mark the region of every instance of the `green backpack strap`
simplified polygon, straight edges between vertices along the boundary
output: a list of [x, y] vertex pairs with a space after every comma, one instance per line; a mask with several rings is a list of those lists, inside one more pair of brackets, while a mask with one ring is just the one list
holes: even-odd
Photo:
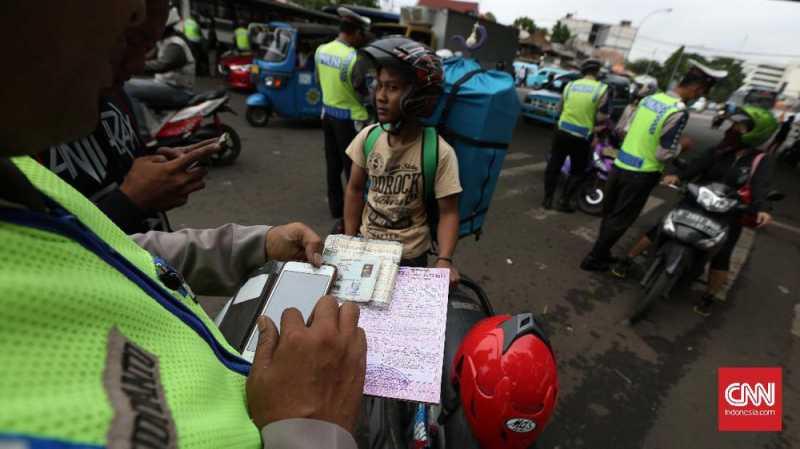
[[366, 165], [370, 155], [374, 149], [375, 144], [383, 132], [382, 126], [379, 124], [376, 125], [369, 131], [363, 147], [364, 155], [365, 159], [364, 160]]
[[438, 167], [439, 153], [439, 143], [438, 134], [435, 127], [426, 127], [424, 130], [422, 146], [422, 156], [421, 160], [422, 164], [423, 184], [423, 193], [426, 204], [435, 204], [436, 199], [435, 192], [435, 187], [436, 175]]

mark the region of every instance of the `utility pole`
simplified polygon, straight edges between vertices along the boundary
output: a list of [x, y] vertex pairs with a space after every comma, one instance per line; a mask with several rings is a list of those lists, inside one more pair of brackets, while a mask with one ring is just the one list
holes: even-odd
[[683, 47], [684, 49], [681, 53], [679, 58], [677, 62], [673, 68], [668, 81], [667, 90], [669, 90], [672, 88], [673, 80], [678, 69], [682, 64], [683, 59], [685, 55], [685, 47]]

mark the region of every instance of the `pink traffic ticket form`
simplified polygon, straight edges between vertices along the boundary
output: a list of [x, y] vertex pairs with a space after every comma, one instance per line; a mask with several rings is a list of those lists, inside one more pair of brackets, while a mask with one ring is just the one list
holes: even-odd
[[389, 306], [362, 305], [359, 324], [365, 331], [367, 340], [367, 363], [364, 393], [372, 396], [435, 404], [440, 402], [449, 284], [449, 269], [409, 268], [404, 267], [399, 270]]

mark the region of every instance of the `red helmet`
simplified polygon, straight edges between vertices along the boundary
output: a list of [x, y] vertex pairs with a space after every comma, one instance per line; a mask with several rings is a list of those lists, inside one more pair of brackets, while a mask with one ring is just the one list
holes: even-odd
[[475, 325], [465, 337], [453, 361], [451, 382], [457, 385], [465, 415], [474, 435], [483, 449], [528, 449], [544, 429], [552, 415], [557, 398], [558, 382], [555, 358], [549, 343], [531, 315], [527, 313], [513, 316], [503, 315], [487, 318]]

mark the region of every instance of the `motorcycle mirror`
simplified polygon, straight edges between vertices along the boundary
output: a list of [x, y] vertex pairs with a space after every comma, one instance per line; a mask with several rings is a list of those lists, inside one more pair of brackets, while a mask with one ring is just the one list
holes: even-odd
[[785, 194], [779, 191], [775, 190], [768, 192], [767, 199], [769, 201], [773, 201], [773, 202], [782, 200], [785, 198]]

